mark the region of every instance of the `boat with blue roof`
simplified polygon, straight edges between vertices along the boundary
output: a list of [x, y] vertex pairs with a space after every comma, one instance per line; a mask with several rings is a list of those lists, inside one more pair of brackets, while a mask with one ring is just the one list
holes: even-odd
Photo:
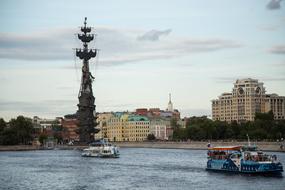
[[260, 150], [255, 146], [248, 145], [246, 146], [228, 146], [208, 147], [208, 158], [206, 170], [220, 171], [233, 172], [239, 173], [260, 174], [281, 174], [283, 171], [283, 167], [281, 163], [278, 159], [276, 155], [269, 155]]

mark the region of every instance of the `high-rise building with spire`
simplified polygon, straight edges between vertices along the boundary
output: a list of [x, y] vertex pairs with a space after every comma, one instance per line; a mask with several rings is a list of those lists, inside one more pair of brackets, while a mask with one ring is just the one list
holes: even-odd
[[170, 112], [173, 112], [174, 111], [173, 106], [173, 104], [171, 100], [171, 93], [169, 93], [169, 99], [168, 106], [166, 110]]

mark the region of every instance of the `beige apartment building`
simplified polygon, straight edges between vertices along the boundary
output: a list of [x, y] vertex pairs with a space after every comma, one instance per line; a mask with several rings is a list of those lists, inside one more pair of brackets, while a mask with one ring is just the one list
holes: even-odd
[[120, 117], [111, 117], [107, 122], [107, 136], [108, 140], [113, 141], [123, 141], [123, 129], [121, 119]]
[[148, 134], [150, 134], [149, 128], [150, 122], [148, 118], [144, 116], [129, 114], [131, 113], [116, 112], [118, 113], [108, 113], [98, 114], [97, 122], [99, 123], [99, 127], [100, 131], [95, 137], [97, 139], [103, 138], [107, 138], [110, 141], [143, 141], [147, 139]]
[[100, 132], [95, 135], [95, 139], [105, 138], [109, 140], [110, 141], [124, 141], [124, 128], [126, 124], [125, 118], [127, 114], [125, 113], [100, 113], [99, 115], [98, 113], [97, 123], [98, 121], [99, 125]]
[[267, 95], [265, 93], [265, 88], [262, 83], [255, 79], [248, 78], [246, 79], [238, 79], [235, 83], [231, 93], [223, 93], [218, 99], [212, 100], [212, 119], [215, 120], [225, 121], [229, 122], [234, 121], [240, 122], [249, 121], [253, 121], [256, 113], [264, 113], [272, 110], [274, 115], [275, 119], [285, 119], [285, 111], [284, 103], [285, 101], [283, 96], [279, 96], [275, 94]]
[[96, 134], [95, 135], [95, 139], [98, 139], [107, 138], [107, 123], [112, 116], [113, 118], [113, 114], [109, 112], [105, 112], [107, 113], [101, 113], [97, 115], [97, 119], [96, 122], [98, 123], [97, 128], [101, 130]]
[[144, 116], [132, 115], [131, 114], [128, 118], [127, 124], [125, 130], [125, 141], [143, 141], [147, 140], [147, 137], [149, 133], [150, 135], [149, 125], [150, 127], [150, 122], [148, 118]]
[[266, 95], [265, 104], [265, 112], [269, 112], [271, 109], [274, 114], [274, 119], [278, 120], [285, 119], [285, 96], [279, 96], [276, 94], [268, 94]]

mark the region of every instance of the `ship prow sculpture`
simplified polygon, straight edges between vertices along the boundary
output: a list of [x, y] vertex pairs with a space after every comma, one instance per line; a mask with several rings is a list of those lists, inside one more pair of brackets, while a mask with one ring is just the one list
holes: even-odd
[[96, 49], [92, 49], [88, 48], [88, 44], [94, 39], [94, 34], [91, 33], [92, 30], [91, 27], [87, 27], [87, 17], [85, 17], [84, 25], [81, 29], [82, 34], [78, 34], [78, 38], [83, 44], [83, 48], [76, 49], [76, 56], [81, 59], [83, 64], [82, 67], [82, 73], [80, 89], [78, 96], [79, 101], [78, 105], [78, 110], [76, 114], [77, 115], [77, 119], [79, 123], [79, 131], [78, 129], [79, 135], [80, 143], [89, 143], [94, 141], [94, 134], [99, 132], [99, 129], [94, 128], [97, 126], [96, 119], [96, 115], [95, 97], [93, 96], [92, 83], [94, 79], [89, 69], [89, 60], [96, 57], [97, 51]]

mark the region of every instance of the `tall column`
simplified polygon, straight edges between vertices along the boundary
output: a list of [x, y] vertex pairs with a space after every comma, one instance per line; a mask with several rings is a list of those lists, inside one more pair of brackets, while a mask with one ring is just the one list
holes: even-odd
[[79, 132], [80, 142], [85, 143], [90, 142], [94, 140], [94, 134], [99, 132], [99, 130], [95, 128], [97, 124], [96, 121], [96, 117], [94, 116], [95, 110], [95, 99], [93, 95], [92, 84], [94, 78], [91, 73], [89, 69], [89, 59], [96, 57], [96, 53], [97, 53], [96, 49], [89, 49], [87, 44], [94, 39], [94, 34], [89, 34], [91, 31], [91, 27], [86, 26], [87, 22], [87, 18], [85, 17], [84, 25], [81, 29], [82, 34], [78, 34], [78, 38], [82, 41], [83, 45], [83, 49], [76, 49], [76, 56], [80, 58], [83, 64], [82, 69], [82, 73], [80, 89], [78, 97], [79, 101], [78, 105], [77, 118], [79, 122]]

